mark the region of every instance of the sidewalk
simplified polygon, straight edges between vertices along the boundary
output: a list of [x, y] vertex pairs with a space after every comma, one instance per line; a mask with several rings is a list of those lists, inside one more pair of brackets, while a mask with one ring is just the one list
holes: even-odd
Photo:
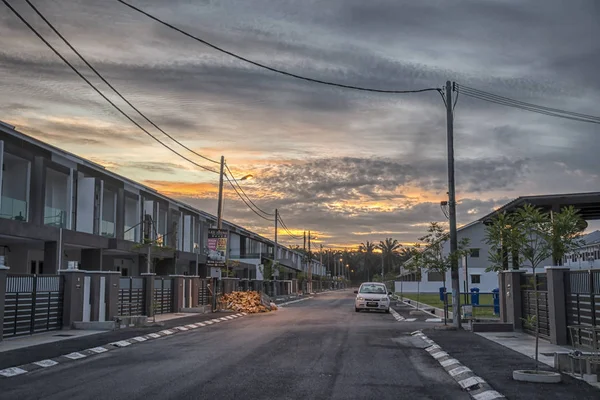
[[[511, 378], [513, 370], [535, 368], [535, 360], [510, 348], [529, 349], [529, 345], [522, 337], [520, 342], [516, 332], [484, 334], [495, 336], [497, 341], [503, 340], [505, 336], [513, 341], [507, 343], [511, 348], [487, 339], [482, 335], [466, 331], [455, 331], [428, 329], [422, 331], [446, 352], [458, 360], [487, 382], [492, 388], [510, 399], [522, 399], [531, 400], [536, 399], [585, 400], [600, 399], [600, 390], [582, 381], [563, 374], [562, 384], [536, 384], [516, 381]], [[541, 363], [540, 370], [552, 370], [551, 366]]]

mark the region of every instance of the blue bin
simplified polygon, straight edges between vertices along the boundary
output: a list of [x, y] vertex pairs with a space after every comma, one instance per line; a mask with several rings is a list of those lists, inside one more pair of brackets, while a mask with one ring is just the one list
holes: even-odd
[[499, 315], [500, 308], [499, 299], [499, 289], [497, 288], [492, 290], [493, 303], [494, 313], [495, 315]]
[[479, 304], [479, 288], [472, 288], [470, 289], [471, 295], [471, 304], [474, 306], [478, 306]]
[[440, 287], [439, 290], [440, 301], [444, 302], [445, 301], [445, 297], [446, 289], [445, 287]]

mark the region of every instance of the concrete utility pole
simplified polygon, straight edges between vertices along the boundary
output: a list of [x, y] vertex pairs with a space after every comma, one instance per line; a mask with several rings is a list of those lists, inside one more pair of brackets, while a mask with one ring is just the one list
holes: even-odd
[[455, 317], [453, 319], [453, 327], [461, 328], [460, 309], [460, 284], [458, 266], [458, 261], [455, 256], [458, 249], [457, 238], [456, 204], [455, 191], [454, 151], [453, 140], [453, 111], [452, 96], [453, 84], [447, 80], [445, 90], [447, 118], [448, 177], [449, 211], [451, 268], [452, 292], [452, 304]]
[[309, 230], [308, 237], [308, 257], [309, 261], [308, 268], [308, 279], [309, 293], [312, 293], [312, 267], [311, 246], [311, 233]]
[[274, 264], [273, 262], [274, 267], [276, 266], [278, 249], [278, 209], [275, 209], [275, 228], [274, 239], [275, 243], [274, 252]]
[[218, 200], [218, 208], [217, 213], [218, 217], [217, 224], [217, 228], [220, 229], [222, 228], [222, 214], [223, 194], [224, 172], [224, 167], [225, 161], [224, 156], [221, 156], [220, 169], [219, 185]]

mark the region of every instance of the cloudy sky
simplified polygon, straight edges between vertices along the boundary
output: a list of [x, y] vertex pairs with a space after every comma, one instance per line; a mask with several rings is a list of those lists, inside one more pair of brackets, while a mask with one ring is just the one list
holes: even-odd
[[[422, 234], [428, 221], [444, 221], [439, 204], [447, 195], [445, 108], [437, 92], [403, 95], [358, 92], [303, 82], [269, 72], [224, 55], [163, 26], [113, 0], [31, 0], [116, 88], [167, 132], [196, 151], [217, 160], [223, 154], [236, 177], [252, 173], [257, 179], [240, 183], [251, 198], [266, 212], [278, 208], [285, 222], [296, 234], [308, 229], [326, 246], [355, 246], [364, 241], [392, 237], [409, 244]], [[191, 33], [237, 54], [290, 72], [338, 83], [384, 89], [416, 89], [442, 86], [447, 80], [521, 100], [595, 115], [599, 114], [600, 4], [596, 0], [546, 1], [504, 0], [419, 1], [381, 0], [192, 0], [150, 1], [130, 0], [135, 5]], [[146, 136], [97, 95], [33, 35], [2, 3], [0, 17], [0, 119], [17, 126], [19, 130], [82, 156], [207, 211], [215, 214], [218, 176], [188, 164]], [[462, 95], [455, 108], [455, 153], [459, 225], [469, 222], [520, 195], [599, 191], [600, 126], [563, 120], [482, 102]], [[225, 218], [272, 237], [272, 225], [249, 211], [232, 190], [226, 192]], [[98, 80], [60, 41], [22, 0], [9, 1], [96, 84]], [[190, 158], [211, 168], [216, 166], [192, 155], [152, 128], [151, 132]], [[132, 116], [134, 112], [100, 83], [98, 87]]]

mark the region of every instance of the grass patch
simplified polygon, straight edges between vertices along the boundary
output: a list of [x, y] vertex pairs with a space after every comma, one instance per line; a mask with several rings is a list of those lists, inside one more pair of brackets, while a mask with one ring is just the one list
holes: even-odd
[[[444, 307], [443, 301], [440, 300], [439, 293], [422, 293], [418, 295], [414, 293], [408, 294], [404, 293], [402, 297], [417, 301], [417, 297], [420, 302], [430, 306], [443, 309]], [[493, 312], [493, 307], [473, 307], [473, 313], [475, 317], [498, 318]], [[480, 294], [479, 299], [479, 305], [493, 305], [493, 299], [492, 294]], [[451, 313], [453, 309], [452, 304], [452, 295], [448, 293], [448, 301], [449, 305], [448, 309]], [[461, 295], [461, 305], [464, 305], [464, 295]], [[467, 299], [470, 303], [470, 294]], [[401, 294], [395, 293], [399, 296]]]

